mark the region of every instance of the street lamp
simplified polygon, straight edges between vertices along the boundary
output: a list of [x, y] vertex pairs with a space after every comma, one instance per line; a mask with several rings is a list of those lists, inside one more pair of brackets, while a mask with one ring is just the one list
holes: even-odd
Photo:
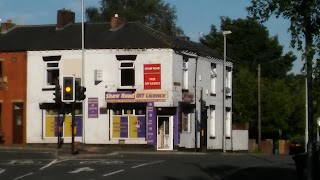
[[226, 36], [232, 33], [231, 31], [223, 31], [222, 34], [223, 32], [224, 40], [224, 53], [223, 70], [223, 108], [222, 106], [223, 110], [223, 141], [223, 151], [225, 154], [226, 150], [226, 126], [225, 113], [226, 109], [225, 104], [226, 93], [226, 89], [225, 85], [226, 81], [225, 79], [226, 73], [225, 75], [226, 68], [225, 63], [226, 65]]

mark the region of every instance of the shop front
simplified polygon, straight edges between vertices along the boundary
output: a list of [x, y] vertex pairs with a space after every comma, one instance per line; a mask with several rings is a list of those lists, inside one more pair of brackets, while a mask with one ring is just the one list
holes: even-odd
[[[154, 107], [157, 102], [167, 102], [167, 91], [138, 91], [134, 92], [126, 91], [122, 91], [118, 92], [106, 92], [106, 101], [110, 116], [110, 140], [118, 140], [119, 143], [128, 144], [146, 144], [154, 146], [158, 150], [173, 150], [173, 141], [174, 137], [173, 132], [174, 115], [176, 114], [176, 108], [158, 107]], [[166, 109], [172, 109], [169, 113]]]
[[[43, 125], [42, 130], [43, 138], [47, 139], [47, 140], [51, 139], [55, 139], [58, 137], [60, 137], [68, 142], [71, 142], [72, 132], [71, 123], [72, 125], [71, 105], [65, 105], [65, 109], [63, 112], [60, 107], [53, 103], [41, 103], [40, 105], [40, 109], [42, 109], [43, 119]], [[74, 120], [75, 124], [74, 129], [74, 133], [76, 140], [80, 141], [82, 137], [83, 126], [82, 113], [82, 103], [76, 103], [75, 106], [75, 118]], [[53, 141], [49, 141], [47, 142], [51, 142]]]

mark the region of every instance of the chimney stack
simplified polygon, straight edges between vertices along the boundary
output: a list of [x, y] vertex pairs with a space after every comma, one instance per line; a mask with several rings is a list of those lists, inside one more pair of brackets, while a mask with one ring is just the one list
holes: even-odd
[[9, 18], [6, 22], [2, 23], [1, 22], [1, 27], [0, 32], [6, 32], [7, 31], [16, 25], [17, 24], [12, 23], [12, 22]]
[[111, 29], [115, 29], [119, 27], [124, 24], [125, 24], [126, 20], [125, 18], [118, 17], [118, 14], [114, 14], [116, 15], [112, 17], [111, 20]]
[[74, 23], [75, 23], [75, 13], [70, 10], [62, 9], [63, 10], [58, 10], [57, 15], [57, 28], [60, 29], [64, 27], [69, 24]]

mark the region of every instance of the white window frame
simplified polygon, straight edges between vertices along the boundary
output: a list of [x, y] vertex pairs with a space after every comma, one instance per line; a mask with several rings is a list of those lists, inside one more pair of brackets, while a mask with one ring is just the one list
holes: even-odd
[[190, 123], [191, 119], [191, 113], [190, 112], [186, 113], [182, 112], [183, 116], [186, 114], [187, 114], [187, 130], [184, 130], [182, 127], [182, 132], [185, 132], [190, 133], [191, 131], [191, 121]]
[[210, 137], [215, 137], [216, 135], [216, 115], [215, 106], [210, 106]]
[[182, 88], [187, 90], [188, 88], [188, 70], [189, 62], [187, 58], [184, 58], [183, 60], [182, 69], [183, 73], [182, 71]]
[[226, 137], [229, 138], [231, 137], [231, 131], [232, 125], [231, 121], [232, 123], [231, 116], [231, 108], [226, 108], [226, 123], [225, 121], [226, 127]]
[[[60, 72], [60, 65], [59, 61], [47, 61], [49, 62], [45, 62], [45, 79], [44, 84], [45, 82], [45, 87], [51, 88], [55, 86], [56, 85], [50, 85], [48, 81], [48, 70], [58, 70], [59, 72], [59, 74], [58, 81], [61, 75]], [[48, 67], [49, 64], [58, 64], [58, 66], [56, 67]]]
[[216, 93], [216, 80], [217, 78], [216, 65], [211, 64], [211, 68], [210, 81], [210, 94], [215, 95]]
[[[133, 85], [125, 86], [120, 85], [122, 84], [121, 79], [121, 71], [124, 69], [133, 69], [135, 74], [135, 61], [127, 60], [123, 60], [125, 61], [119, 61], [119, 87], [124, 88], [134, 88], [135, 84], [135, 76], [134, 79], [134, 83]], [[122, 62], [123, 63], [132, 63], [132, 67], [121, 67]]]
[[227, 96], [231, 96], [232, 92], [232, 72], [231, 68], [229, 69], [228, 67], [226, 70], [226, 94]]

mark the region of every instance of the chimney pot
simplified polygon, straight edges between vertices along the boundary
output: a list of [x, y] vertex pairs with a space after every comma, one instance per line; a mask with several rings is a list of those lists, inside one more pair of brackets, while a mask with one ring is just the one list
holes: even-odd
[[1, 30], [0, 31], [2, 32], [6, 32], [7, 31], [16, 25], [17, 24], [12, 23], [12, 20], [10, 19], [9, 18], [6, 22], [2, 23], [1, 24]]
[[62, 10], [58, 10], [57, 15], [57, 27], [58, 29], [62, 28], [71, 23], [75, 23], [75, 13], [70, 10], [71, 11], [63, 9]]
[[113, 29], [117, 28], [122, 25], [126, 22], [126, 19], [118, 16], [118, 14], [114, 14], [116, 15], [112, 17], [111, 20], [111, 29]]

